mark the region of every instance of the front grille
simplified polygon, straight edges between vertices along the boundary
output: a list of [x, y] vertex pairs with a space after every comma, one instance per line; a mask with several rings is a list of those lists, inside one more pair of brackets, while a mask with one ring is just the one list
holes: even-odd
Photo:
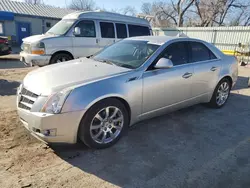
[[20, 100], [18, 104], [18, 107], [26, 110], [30, 110], [32, 107], [34, 103], [38, 97], [38, 95], [24, 88], [22, 88], [20, 95]]
[[22, 50], [27, 53], [31, 53], [31, 45], [29, 44], [23, 43]]

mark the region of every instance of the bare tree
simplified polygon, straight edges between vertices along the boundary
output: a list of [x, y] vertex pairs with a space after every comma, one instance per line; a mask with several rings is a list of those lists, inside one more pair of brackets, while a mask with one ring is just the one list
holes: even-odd
[[152, 4], [150, 3], [143, 3], [141, 7], [142, 14], [148, 15], [152, 15], [153, 14], [152, 11]]
[[145, 14], [149, 14], [155, 16], [155, 17], [158, 21], [159, 22], [166, 24], [175, 26], [179, 26], [179, 27], [184, 25], [185, 17], [185, 15], [192, 5], [194, 4], [195, 0], [170, 0], [170, 3], [166, 1], [157, 1], [151, 4], [149, 3], [144, 3], [141, 8], [142, 12]]
[[218, 25], [216, 26], [229, 25], [242, 25], [243, 20], [247, 22], [249, 15], [249, 11], [248, 14], [244, 14], [250, 6], [250, 3], [244, 0], [195, 0], [195, 2], [196, 12], [200, 20], [199, 26], [205, 26], [203, 27]]
[[26, 0], [23, 2], [33, 4], [35, 5], [44, 4], [43, 0]]
[[136, 16], [136, 12], [137, 13], [135, 8], [131, 6], [126, 6], [125, 8], [119, 9], [111, 9], [110, 12], [119, 13], [120, 14], [132, 16]]
[[126, 7], [122, 9], [121, 13], [125, 15], [135, 16], [136, 14], [136, 9], [134, 7], [130, 6], [126, 6]]
[[72, 0], [69, 6], [70, 9], [77, 10], [87, 11], [91, 11], [96, 9], [96, 5], [94, 1], [92, 0]]

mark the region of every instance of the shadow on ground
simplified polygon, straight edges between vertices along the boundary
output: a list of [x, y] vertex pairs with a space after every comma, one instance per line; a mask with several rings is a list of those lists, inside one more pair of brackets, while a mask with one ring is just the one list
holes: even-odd
[[2, 58], [0, 58], [0, 69], [11, 69], [20, 68], [24, 68], [26, 67], [23, 63], [18, 60], [14, 59]]
[[0, 79], [0, 96], [9, 95], [16, 95], [17, 89], [18, 86], [19, 88], [20, 83], [15, 81], [11, 81]]
[[233, 89], [231, 90], [237, 90], [241, 89], [248, 88], [248, 85], [250, 74], [249, 77], [245, 77], [239, 76], [237, 82], [237, 83]]
[[[216, 187], [220, 188], [237, 187], [249, 185], [250, 166], [250, 146], [242, 146], [243, 140], [250, 137], [249, 117], [250, 113], [250, 96], [236, 94], [232, 93], [226, 106], [220, 109], [211, 109], [202, 105], [198, 105], [184, 109], [165, 115], [141, 122], [131, 128], [125, 136], [114, 146], [110, 148], [102, 150], [95, 150], [89, 149], [82, 144], [70, 145], [53, 145], [52, 147], [57, 155], [67, 162], [83, 171], [94, 175], [117, 186], [124, 187], [176, 187], [180, 188], [189, 187]], [[236, 87], [238, 89], [246, 88], [244, 77], [240, 77]], [[242, 166], [238, 161], [244, 161], [244, 169]]]

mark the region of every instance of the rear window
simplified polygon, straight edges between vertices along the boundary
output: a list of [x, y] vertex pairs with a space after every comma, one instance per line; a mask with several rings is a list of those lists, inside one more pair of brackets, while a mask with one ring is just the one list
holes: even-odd
[[192, 62], [207, 61], [207, 60], [216, 59], [216, 57], [211, 50], [210, 50], [203, 44], [199, 42], [190, 42], [191, 51], [192, 55]]
[[129, 32], [129, 36], [131, 37], [140, 36], [148, 36], [150, 35], [150, 31], [148, 27], [144, 26], [132, 25], [128, 25]]
[[100, 22], [101, 33], [101, 37], [104, 38], [115, 38], [114, 24], [112, 23], [104, 22]]
[[126, 26], [127, 25], [123, 24], [116, 23], [117, 38], [127, 38], [127, 31]]

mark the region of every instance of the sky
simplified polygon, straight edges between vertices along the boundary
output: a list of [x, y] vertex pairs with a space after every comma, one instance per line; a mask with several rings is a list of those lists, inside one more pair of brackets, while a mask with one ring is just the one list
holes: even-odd
[[[130, 6], [134, 7], [138, 11], [140, 11], [141, 6], [143, 2], [152, 2], [152, 0], [93, 0], [95, 1], [97, 6], [101, 8], [104, 8], [108, 10], [113, 9], [121, 9], [129, 5]], [[64, 7], [68, 4], [70, 4], [71, 0], [44, 0], [45, 3], [51, 5], [59, 7]]]

